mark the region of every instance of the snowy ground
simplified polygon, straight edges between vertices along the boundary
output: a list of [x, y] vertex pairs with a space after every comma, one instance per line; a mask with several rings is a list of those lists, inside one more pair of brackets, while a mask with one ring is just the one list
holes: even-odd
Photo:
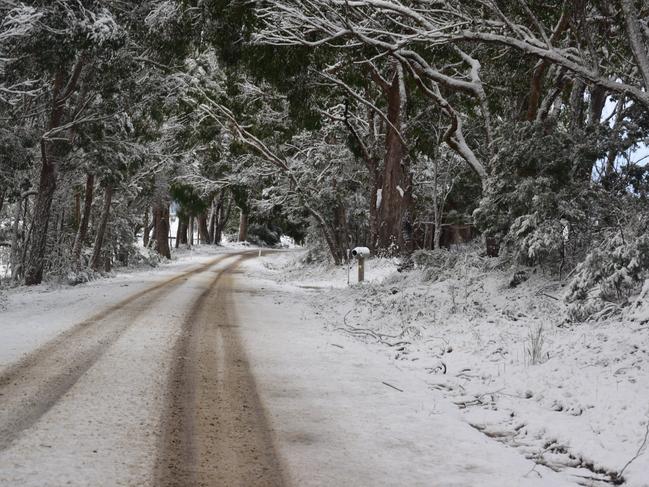
[[[609, 322], [561, 328], [562, 311], [558, 301], [540, 294], [559, 295], [543, 278], [534, 277], [515, 289], [506, 289], [507, 276], [465, 261], [459, 276], [423, 282], [421, 272], [395, 273], [396, 262], [369, 260], [366, 272], [369, 283], [347, 287], [347, 270], [333, 267], [300, 267], [298, 251], [276, 253], [246, 261], [233, 280], [231, 295], [234, 321], [288, 486], [546, 486], [605, 485], [606, 472], [620, 472], [639, 450], [647, 425], [649, 381], [647, 372], [648, 328], [638, 321]], [[130, 324], [121, 334], [102, 345], [107, 349], [49, 409], [14, 441], [0, 444], [0, 485], [22, 486], [67, 485], [151, 485], [164, 408], [165, 380], [182, 326], [212, 277], [199, 272], [132, 303], [109, 319], [111, 326], [120, 326], [120, 316]], [[76, 286], [40, 287], [10, 291], [6, 311], [0, 313], [0, 375], [83, 320], [162, 281], [205, 264], [218, 252], [233, 253], [234, 249], [211, 250], [204, 248], [184, 253], [177, 261], [146, 272], [135, 272]], [[623, 471], [628, 486], [648, 486], [649, 454], [644, 451]], [[532, 360], [530, 334], [541, 323], [544, 342]], [[0, 395], [0, 424], [4, 406]]]
[[153, 269], [143, 269], [118, 272], [108, 279], [100, 279], [76, 286], [71, 286], [59, 283], [45, 283], [38, 286], [13, 288], [6, 291], [4, 298], [4, 311], [0, 306], [0, 370], [19, 359], [25, 354], [56, 336], [70, 326], [72, 320], [80, 320], [165, 278], [170, 277], [187, 268], [205, 263], [212, 257], [221, 253], [233, 252], [233, 249], [211, 249], [207, 247], [197, 247], [191, 250], [183, 249], [175, 253], [174, 260]]
[[649, 452], [646, 444], [649, 418], [649, 288], [644, 297], [621, 316], [604, 322], [575, 325], [565, 323], [560, 284], [535, 274], [514, 289], [507, 286], [513, 272], [489, 269], [489, 262], [469, 255], [462, 256], [454, 267], [438, 272], [416, 270], [400, 275], [393, 261], [368, 260], [366, 273], [369, 283], [347, 287], [345, 268], [300, 266], [299, 257], [286, 255], [282, 259], [266, 258], [266, 275], [277, 282], [306, 292], [304, 300], [310, 304], [304, 320], [321, 320], [333, 332], [365, 344], [394, 368], [419, 378], [418, 388], [429, 403], [453, 401], [458, 415], [478, 432], [542, 466], [558, 472], [563, 479], [583, 485], [610, 485], [624, 477], [627, 486], [644, 487], [649, 486]]

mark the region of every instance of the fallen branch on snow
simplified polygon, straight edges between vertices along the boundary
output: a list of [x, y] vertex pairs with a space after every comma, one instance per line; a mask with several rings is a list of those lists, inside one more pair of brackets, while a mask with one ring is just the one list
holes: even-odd
[[404, 392], [403, 390], [392, 385], [388, 383], [383, 381], [382, 384], [383, 384], [400, 392]]
[[638, 458], [643, 452], [647, 445], [649, 438], [649, 419], [648, 419], [643, 440], [635, 455], [629, 460], [619, 472], [613, 480], [618, 481], [623, 481], [623, 474], [630, 464]]

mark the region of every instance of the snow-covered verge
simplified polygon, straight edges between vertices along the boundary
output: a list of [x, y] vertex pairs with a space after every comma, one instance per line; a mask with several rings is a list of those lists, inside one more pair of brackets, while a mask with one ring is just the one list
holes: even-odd
[[300, 253], [269, 257], [264, 264], [267, 277], [284, 285], [312, 291], [307, 296], [313, 318], [319, 318], [329, 329], [364, 342], [393, 365], [420, 377], [431, 394], [441, 392], [456, 405], [465, 421], [487, 437], [504, 444], [537, 463], [549, 467], [580, 486], [622, 484], [637, 487], [649, 486], [649, 317], [649, 283], [635, 302], [616, 316], [603, 321], [574, 324], [565, 321], [566, 311], [562, 298], [565, 291], [562, 283], [529, 269], [518, 276], [522, 282], [512, 287], [512, 269], [497, 269], [492, 261], [469, 253], [458, 256], [445, 266], [397, 273], [393, 261], [369, 260], [366, 265], [367, 282], [346, 287], [346, 269], [300, 264]]

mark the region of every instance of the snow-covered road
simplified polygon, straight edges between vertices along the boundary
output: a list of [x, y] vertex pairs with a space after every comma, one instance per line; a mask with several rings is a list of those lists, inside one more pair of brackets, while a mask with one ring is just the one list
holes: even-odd
[[72, 288], [27, 291], [10, 295], [8, 310], [0, 314], [0, 485], [23, 486], [293, 485], [298, 486], [552, 486], [575, 485], [468, 426], [441, 392], [433, 392], [407, 371], [402, 371], [361, 344], [326, 331], [305, 305], [314, 291], [283, 287], [259, 277], [254, 254], [197, 255], [156, 271], [136, 273]]

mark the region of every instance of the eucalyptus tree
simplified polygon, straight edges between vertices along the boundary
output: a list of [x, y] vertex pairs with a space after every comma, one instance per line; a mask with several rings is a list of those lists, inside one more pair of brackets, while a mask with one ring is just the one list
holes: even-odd
[[[84, 70], [108, 56], [123, 40], [125, 33], [118, 25], [110, 12], [97, 3], [91, 5], [71, 2], [55, 1], [51, 2], [32, 2], [31, 8], [37, 18], [31, 27], [19, 36], [12, 37], [5, 46], [10, 59], [4, 66], [5, 78], [16, 84], [24, 80], [37, 79], [42, 86], [43, 108], [48, 107], [40, 137], [40, 150], [41, 166], [28, 259], [25, 272], [25, 283], [38, 284], [42, 279], [51, 206], [56, 189], [60, 163], [69, 151], [75, 128], [94, 117], [86, 112], [88, 102], [88, 87], [82, 87]], [[13, 13], [18, 16], [25, 7], [21, 4]]]
[[[403, 71], [414, 78], [422, 92], [446, 114], [450, 123], [445, 133], [445, 142], [462, 157], [481, 178], [487, 177], [485, 165], [466, 142], [463, 128], [464, 118], [444, 94], [444, 90], [454, 93], [462, 93], [474, 98], [484, 120], [487, 143], [490, 143], [491, 119], [486, 96], [480, 73], [481, 67], [480, 62], [458, 46], [447, 48], [435, 42], [429, 44], [412, 33], [415, 27], [422, 31], [434, 33], [443, 32], [457, 21], [451, 13], [447, 12], [445, 3], [431, 5], [427, 2], [414, 2], [407, 6], [398, 2], [385, 1], [334, 1], [326, 2], [295, 0], [277, 2], [266, 2], [256, 11], [263, 25], [255, 37], [255, 41], [266, 44], [288, 46], [300, 45], [315, 48], [322, 46], [332, 46], [342, 50], [352, 50], [355, 64], [371, 66], [377, 59], [389, 57], [399, 62]], [[359, 46], [372, 47], [370, 51], [359, 50]]]
[[[262, 45], [332, 50], [338, 53], [329, 64], [320, 67], [320, 75], [337, 87], [348, 100], [345, 115], [356, 148], [366, 164], [373, 181], [369, 212], [373, 236], [370, 246], [385, 250], [394, 245], [408, 251], [409, 231], [413, 218], [413, 175], [410, 166], [413, 155], [421, 152], [416, 141], [408, 139], [410, 118], [419, 116], [409, 107], [411, 98], [424, 96], [443, 112], [449, 122], [443, 133], [443, 141], [456, 151], [483, 180], [487, 177], [486, 163], [492, 136], [490, 114], [480, 72], [480, 63], [468, 53], [458, 48], [437, 47], [433, 50], [410, 46], [404, 47], [394, 41], [394, 37], [404, 34], [409, 28], [395, 16], [382, 15], [382, 9], [367, 2], [323, 2], [291, 0], [279, 2], [265, 2], [256, 12], [261, 25], [252, 40]], [[472, 149], [465, 136], [467, 120], [458, 105], [464, 108], [462, 96], [474, 99], [484, 126], [484, 136], [476, 140], [488, 149], [478, 153]], [[447, 19], [443, 15], [428, 22], [427, 29], [442, 29]], [[360, 110], [349, 110], [349, 105], [361, 107], [367, 115], [359, 115]]]
[[[28, 2], [3, 2], [3, 20], [0, 26], [0, 45], [2, 49], [0, 95], [3, 110], [23, 124], [34, 129], [39, 146], [39, 162], [40, 170], [25, 272], [25, 282], [32, 285], [41, 281], [45, 264], [51, 211], [60, 173], [67, 160], [74, 160], [73, 153], [83, 146], [83, 132], [137, 109], [136, 105], [143, 100], [126, 99], [135, 93], [134, 85], [151, 82], [152, 71], [163, 71], [174, 58], [183, 58], [192, 36], [191, 19], [187, 9], [182, 8], [181, 2], [152, 0], [144, 2], [104, 1], [77, 2], [64, 0], [44, 1], [35, 0]], [[91, 205], [95, 162], [83, 161], [88, 167], [86, 182], [86, 211]], [[85, 210], [86, 220], [81, 220], [72, 260], [78, 262], [88, 218]], [[92, 142], [98, 146], [101, 136]], [[105, 146], [116, 144], [114, 139]]]
[[[296, 130], [289, 116], [290, 106], [287, 98], [267, 83], [252, 84], [244, 77], [236, 80], [229, 89], [210, 93], [198, 85], [189, 85], [195, 101], [195, 109], [201, 116], [202, 123], [217, 124], [228, 144], [228, 156], [234, 170], [222, 180], [239, 194], [244, 187], [249, 194], [246, 204], [281, 206], [285, 214], [307, 213], [325, 241], [334, 262], [339, 263], [346, 259], [348, 244], [346, 225], [345, 206], [334, 190], [347, 186], [352, 178], [346, 172], [355, 166], [350, 163], [355, 159], [346, 144], [346, 130], [341, 123], [325, 126], [318, 130]], [[259, 181], [264, 181], [264, 187], [258, 189], [264, 204], [255, 195]]]

